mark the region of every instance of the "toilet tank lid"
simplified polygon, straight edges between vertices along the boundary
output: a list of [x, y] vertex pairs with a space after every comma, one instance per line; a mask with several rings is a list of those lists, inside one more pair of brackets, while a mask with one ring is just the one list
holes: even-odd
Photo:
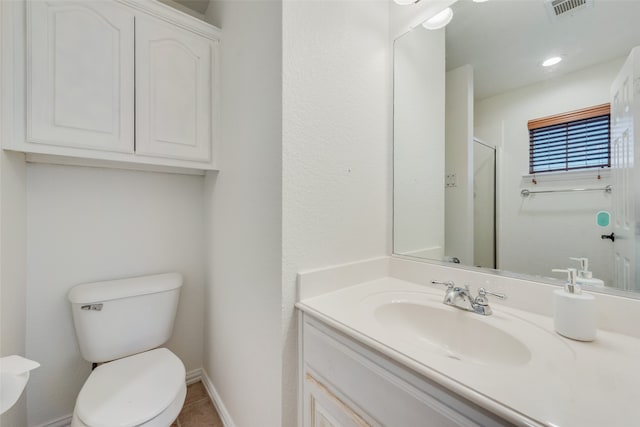
[[168, 273], [105, 281], [89, 283], [78, 285], [72, 288], [68, 295], [68, 299], [73, 303], [81, 304], [112, 300], [162, 292], [173, 290], [182, 286], [182, 277], [180, 273], [173, 272]]

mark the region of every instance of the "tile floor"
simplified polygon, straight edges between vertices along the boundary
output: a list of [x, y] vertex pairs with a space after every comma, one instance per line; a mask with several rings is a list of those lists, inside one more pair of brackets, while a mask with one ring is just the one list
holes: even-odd
[[176, 421], [170, 427], [223, 427], [222, 422], [213, 405], [201, 381], [188, 386], [184, 405]]

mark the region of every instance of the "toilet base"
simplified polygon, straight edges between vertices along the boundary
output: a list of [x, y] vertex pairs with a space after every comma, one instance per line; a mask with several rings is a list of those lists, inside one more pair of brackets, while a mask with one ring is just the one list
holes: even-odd
[[[155, 417], [148, 421], [134, 427], [169, 427], [177, 418], [183, 406], [186, 396], [186, 383], [184, 383], [181, 388], [176, 398], [167, 408]], [[71, 427], [93, 427], [87, 425], [79, 419], [74, 408]]]

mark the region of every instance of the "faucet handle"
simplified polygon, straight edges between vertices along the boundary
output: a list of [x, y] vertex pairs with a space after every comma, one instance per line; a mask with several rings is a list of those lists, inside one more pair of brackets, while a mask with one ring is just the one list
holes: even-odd
[[486, 297], [487, 295], [491, 295], [496, 297], [502, 300], [506, 299], [507, 297], [505, 294], [497, 293], [484, 289], [486, 288], [481, 287], [478, 291], [478, 297], [477, 297], [475, 302], [479, 304], [487, 304], [488, 302], [487, 298]]
[[431, 283], [434, 284], [438, 284], [442, 285], [447, 286], [448, 289], [452, 289], [455, 285], [456, 284], [452, 281], [438, 281], [432, 280]]

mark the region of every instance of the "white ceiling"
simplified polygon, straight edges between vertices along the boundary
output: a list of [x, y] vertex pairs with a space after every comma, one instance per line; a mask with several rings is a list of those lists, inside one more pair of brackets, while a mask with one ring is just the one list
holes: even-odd
[[[591, 65], [626, 56], [632, 47], [640, 45], [640, 0], [594, 0], [592, 6], [568, 16], [552, 19], [545, 6], [545, 0], [493, 0], [483, 3], [475, 3], [470, 0], [460, 0], [453, 5], [454, 15], [452, 22], [446, 27], [447, 70], [453, 69], [468, 63], [474, 67], [475, 98], [481, 99], [519, 87], [578, 70]], [[555, 67], [545, 68], [540, 66], [541, 62], [551, 56], [561, 56], [565, 59]]]
[[202, 14], [204, 14], [208, 6], [209, 2], [209, 0], [174, 0], [174, 1]]

